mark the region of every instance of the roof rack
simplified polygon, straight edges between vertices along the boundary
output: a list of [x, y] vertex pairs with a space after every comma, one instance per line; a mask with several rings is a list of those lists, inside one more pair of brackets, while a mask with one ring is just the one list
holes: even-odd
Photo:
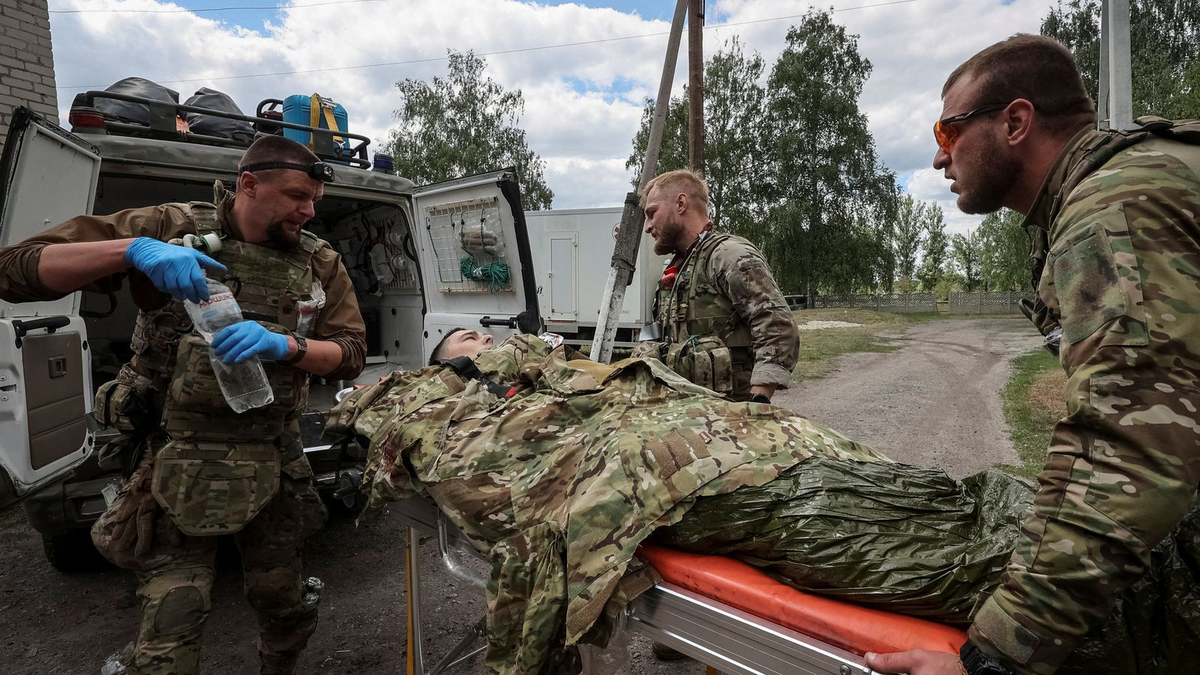
[[[259, 135], [278, 135], [284, 127], [309, 132], [313, 141], [313, 151], [321, 158], [349, 163], [368, 170], [371, 166], [366, 149], [371, 140], [363, 135], [300, 124], [264, 117], [255, 117], [207, 108], [158, 100], [140, 96], [91, 89], [75, 97], [71, 108], [83, 107], [94, 108], [95, 99], [104, 98], [142, 104], [147, 106], [149, 113], [148, 124], [124, 121], [104, 116], [104, 129], [123, 135], [148, 136], [179, 141], [231, 147], [248, 147], [248, 143], [234, 139], [180, 130], [176, 121], [185, 111], [250, 123]], [[335, 136], [357, 142], [348, 153], [336, 151], [339, 145], [333, 141]]]

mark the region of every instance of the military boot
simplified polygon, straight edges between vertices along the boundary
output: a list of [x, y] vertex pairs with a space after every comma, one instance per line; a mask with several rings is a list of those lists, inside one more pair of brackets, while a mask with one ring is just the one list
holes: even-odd
[[279, 655], [267, 655], [260, 653], [260, 675], [295, 675], [299, 654], [295, 654], [283, 656]]

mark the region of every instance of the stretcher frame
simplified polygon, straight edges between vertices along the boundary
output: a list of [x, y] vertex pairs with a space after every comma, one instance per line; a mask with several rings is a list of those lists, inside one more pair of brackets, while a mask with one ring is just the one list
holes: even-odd
[[[709, 667], [708, 672], [723, 675], [873, 675], [861, 657], [833, 645], [755, 616], [721, 602], [664, 581], [636, 598], [627, 609], [627, 624], [629, 628], [655, 641], [676, 649]], [[422, 634], [420, 542], [422, 535], [437, 537], [443, 561], [453, 576], [466, 581], [458, 567], [453, 548], [474, 553], [474, 549], [444, 518], [433, 502], [426, 498], [413, 498], [396, 503], [395, 507], [406, 532], [405, 566], [408, 604], [407, 651], [407, 675], [440, 675], [484, 650], [474, 644], [484, 636], [482, 620], [476, 624], [451, 651], [426, 670]]]

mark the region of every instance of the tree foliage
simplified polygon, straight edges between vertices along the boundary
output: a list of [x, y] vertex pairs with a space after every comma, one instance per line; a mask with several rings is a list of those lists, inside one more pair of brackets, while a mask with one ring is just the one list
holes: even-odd
[[545, 161], [528, 147], [525, 132], [518, 125], [525, 106], [521, 90], [507, 91], [484, 73], [487, 62], [470, 51], [464, 53], [449, 50], [448, 74], [445, 78], [435, 77], [431, 83], [410, 79], [395, 83], [401, 94], [401, 107], [394, 112], [400, 126], [390, 133], [389, 145], [398, 173], [420, 184], [434, 183], [514, 165], [521, 186], [523, 206], [530, 210], [550, 208], [553, 195], [544, 178]]
[[[1200, 3], [1195, 0], [1130, 0], [1130, 24], [1133, 112], [1135, 116], [1154, 114], [1173, 119], [1191, 119], [1200, 117]], [[1089, 94], [1097, 101], [1100, 58], [1100, 0], [1060, 0], [1042, 21], [1041, 32], [1062, 42], [1073, 52]]]
[[977, 231], [969, 231], [966, 235], [956, 234], [951, 238], [952, 257], [955, 269], [965, 290], [971, 292], [982, 289], [982, 242]]
[[925, 231], [922, 261], [916, 274], [924, 292], [934, 292], [944, 275], [948, 257], [949, 240], [945, 228], [944, 214], [938, 204], [931, 204], [927, 210], [924, 226]]
[[1021, 227], [1022, 217], [1019, 213], [1006, 209], [987, 215], [975, 233], [979, 243], [980, 275], [986, 291], [1025, 291], [1030, 289], [1031, 271], [1031, 242], [1025, 229]]

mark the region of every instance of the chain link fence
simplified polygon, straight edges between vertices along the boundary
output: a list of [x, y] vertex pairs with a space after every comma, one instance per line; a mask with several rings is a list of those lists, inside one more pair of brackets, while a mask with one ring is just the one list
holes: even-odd
[[1031, 301], [1035, 298], [1035, 294], [1031, 292], [950, 292], [946, 310], [950, 313], [985, 314], [1021, 314], [1018, 303], [1022, 299], [1027, 299]]

